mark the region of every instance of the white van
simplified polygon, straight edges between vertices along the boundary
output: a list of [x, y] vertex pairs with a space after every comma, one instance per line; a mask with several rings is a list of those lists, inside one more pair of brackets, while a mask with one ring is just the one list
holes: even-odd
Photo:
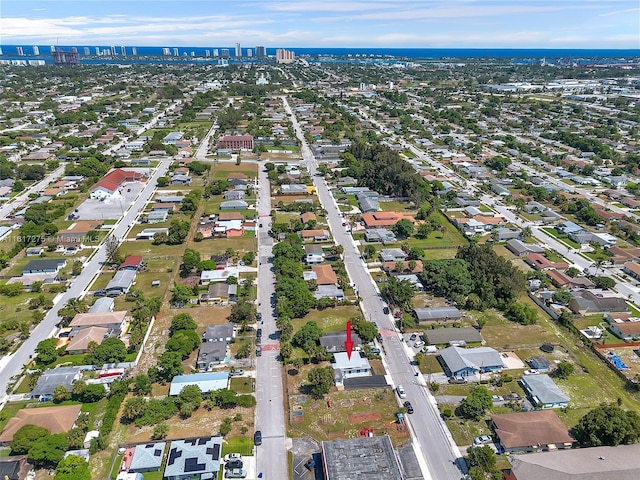
[[402, 385], [397, 385], [396, 390], [399, 397], [399, 398], [404, 399], [406, 398], [406, 393]]

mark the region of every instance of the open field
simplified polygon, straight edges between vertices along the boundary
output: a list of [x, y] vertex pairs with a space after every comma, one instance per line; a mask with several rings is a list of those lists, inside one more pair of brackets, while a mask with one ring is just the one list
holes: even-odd
[[356, 306], [336, 306], [338, 307], [328, 308], [324, 310], [311, 310], [303, 319], [293, 319], [294, 333], [298, 331], [304, 324], [310, 321], [315, 321], [324, 332], [340, 331], [345, 329], [347, 321], [354, 317], [362, 316], [360, 309]]

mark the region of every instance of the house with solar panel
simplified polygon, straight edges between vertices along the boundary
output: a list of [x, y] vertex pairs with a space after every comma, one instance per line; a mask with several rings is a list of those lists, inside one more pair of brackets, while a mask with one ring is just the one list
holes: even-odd
[[129, 472], [139, 472], [139, 473], [159, 471], [162, 464], [163, 456], [166, 446], [166, 442], [156, 442], [158, 443], [142, 444], [136, 445], [131, 463], [129, 467]]
[[163, 478], [167, 480], [181, 480], [186, 478], [193, 480], [201, 480], [216, 479], [221, 466], [221, 457], [222, 437], [202, 437], [193, 439], [172, 441], [170, 447]]

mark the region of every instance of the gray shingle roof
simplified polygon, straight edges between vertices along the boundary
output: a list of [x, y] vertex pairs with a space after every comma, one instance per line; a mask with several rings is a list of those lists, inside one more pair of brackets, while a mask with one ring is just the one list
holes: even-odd
[[549, 376], [545, 374], [538, 375], [528, 375], [523, 377], [522, 380], [523, 385], [543, 404], [552, 404], [569, 402], [570, 398], [564, 394]]
[[159, 442], [157, 443], [153, 443], [141, 445], [136, 445], [134, 452], [132, 461], [130, 465], [129, 471], [135, 472], [140, 471], [158, 471], [162, 463], [163, 454], [166, 446], [166, 442]]
[[503, 364], [499, 353], [492, 348], [488, 347], [469, 348], [467, 349], [453, 346], [445, 349], [440, 352], [440, 356], [452, 373], [458, 372], [467, 368], [478, 370], [494, 367], [501, 367]]

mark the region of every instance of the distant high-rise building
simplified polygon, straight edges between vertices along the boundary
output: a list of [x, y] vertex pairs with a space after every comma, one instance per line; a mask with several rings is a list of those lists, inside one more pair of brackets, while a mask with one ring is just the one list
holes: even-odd
[[54, 46], [50, 46], [50, 51], [53, 53], [56, 49], [56, 47]]
[[117, 54], [116, 48], [115, 46], [111, 46], [110, 49], [110, 55], [112, 56], [116, 56]]
[[66, 66], [75, 65], [79, 64], [78, 52], [60, 50], [56, 49], [52, 53], [54, 65], [62, 65]]
[[218, 57], [219, 55], [219, 49], [215, 48], [217, 49], [213, 49], [213, 55], [214, 57]]
[[76, 53], [78, 53], [77, 47], [71, 47], [71, 52]]
[[207, 49], [205, 51], [205, 57], [209, 57], [210, 55], [210, 51], [211, 50]]
[[126, 56], [127, 55], [126, 48], [125, 46], [121, 46], [120, 48], [121, 50], [121, 54], [122, 56]]
[[266, 55], [266, 48], [263, 46], [256, 46], [255, 49], [255, 56], [258, 57], [265, 57]]
[[164, 48], [163, 49], [163, 55], [167, 56], [170, 55], [170, 49], [166, 47]]
[[191, 56], [193, 57], [197, 56], [196, 55], [195, 51], [191, 51]]
[[294, 62], [295, 58], [295, 53], [292, 51], [287, 50], [283, 49], [277, 49], [276, 54], [276, 59], [277, 63], [290, 63]]
[[173, 50], [173, 55], [175, 56], [179, 56], [179, 49], [176, 47], [174, 47]]
[[100, 56], [101, 52], [100, 53], [100, 49], [99, 47], [95, 47], [95, 54], [98, 56]]
[[222, 49], [221, 50], [221, 56], [226, 58], [229, 57], [229, 50], [228, 48], [224, 48]]
[[252, 49], [247, 49], [246, 54], [247, 57], [251, 58], [253, 56], [253, 52]]
[[132, 47], [132, 54], [133, 56], [137, 56], [137, 47]]
[[39, 47], [38, 46], [34, 46], [33, 49], [33, 55], [38, 56], [40, 54], [39, 49]]
[[90, 51], [89, 47], [84, 47], [84, 54], [85, 56], [89, 56], [90, 55]]
[[23, 47], [19, 46], [17, 48], [16, 46], [17, 55], [20, 56], [24, 56], [24, 54]]
[[240, 43], [236, 43], [235, 46], [235, 56], [238, 57], [242, 57], [242, 51]]
[[0, 56], [3, 55], [1, 46], [0, 49]]

